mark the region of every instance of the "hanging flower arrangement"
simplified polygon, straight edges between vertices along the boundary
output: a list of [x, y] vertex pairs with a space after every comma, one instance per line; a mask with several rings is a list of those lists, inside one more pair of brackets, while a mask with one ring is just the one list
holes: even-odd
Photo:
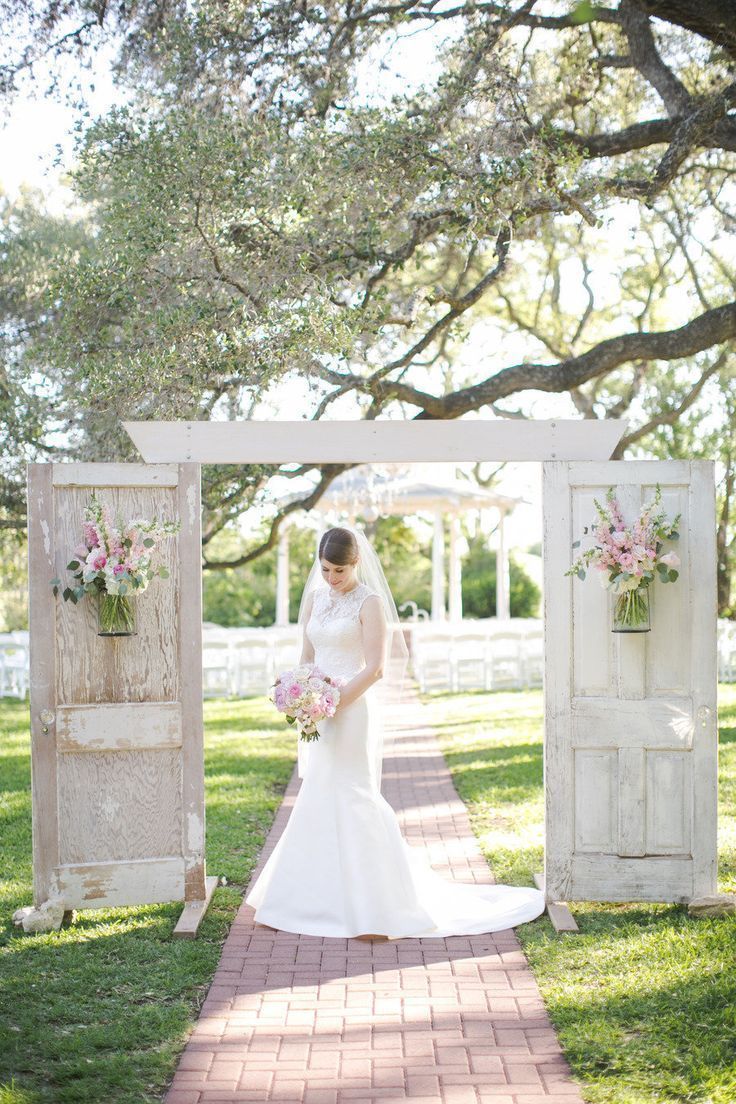
[[[66, 566], [73, 574], [75, 585], [64, 587], [62, 597], [75, 603], [89, 593], [97, 597], [98, 605], [98, 630], [100, 635], [133, 635], [135, 631], [135, 608], [132, 598], [145, 590], [156, 576], [167, 578], [170, 571], [163, 565], [153, 566], [153, 553], [164, 538], [179, 531], [181, 527], [180, 520], [160, 522], [156, 519], [134, 518], [125, 523], [120, 517], [114, 518], [110, 507], [100, 502], [94, 493], [84, 510], [83, 540], [74, 550], [74, 558]], [[61, 580], [55, 577], [51, 582], [54, 595], [58, 594]]]
[[[565, 574], [585, 579], [587, 567], [594, 566], [600, 573], [600, 583], [615, 595], [613, 631], [622, 632], [648, 631], [650, 627], [648, 589], [656, 576], [664, 583], [677, 581], [680, 561], [675, 552], [662, 550], [665, 541], [675, 541], [680, 537], [677, 529], [681, 516], [680, 512], [672, 521], [667, 521], [661, 502], [661, 488], [657, 483], [654, 498], [643, 506], [638, 517], [631, 526], [627, 526], [612, 486], [607, 490], [605, 507], [594, 498], [598, 519], [592, 526], [582, 529], [585, 535], [591, 528], [595, 543], [578, 557]], [[579, 540], [574, 542], [573, 549], [580, 546]]]

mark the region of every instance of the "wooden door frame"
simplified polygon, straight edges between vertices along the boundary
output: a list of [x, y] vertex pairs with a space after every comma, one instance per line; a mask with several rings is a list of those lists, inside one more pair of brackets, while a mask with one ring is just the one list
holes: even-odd
[[[37, 908], [50, 897], [69, 898], [56, 873], [61, 862], [58, 843], [57, 738], [49, 736], [50, 721], [45, 725], [41, 714], [47, 710], [58, 716], [56, 665], [56, 604], [46, 583], [57, 574], [56, 527], [53, 522], [54, 487], [80, 487], [118, 490], [125, 487], [164, 488], [175, 491], [176, 510], [183, 523], [178, 539], [181, 600], [178, 604], [177, 648], [181, 670], [177, 717], [180, 728], [181, 760], [181, 851], [173, 857], [182, 862], [182, 896], [170, 898], [185, 903], [172, 937], [193, 939], [219, 879], [206, 876], [204, 856], [205, 822], [203, 759], [203, 705], [201, 693], [201, 514], [196, 507], [200, 497], [201, 465], [186, 461], [163, 464], [131, 463], [37, 462], [27, 463], [29, 584], [29, 629], [31, 654], [30, 725], [32, 757], [33, 853], [33, 901]], [[124, 704], [102, 702], [113, 710], [124, 710]], [[141, 900], [120, 902], [124, 904], [148, 903]], [[92, 887], [84, 896], [95, 899]]]
[[[282, 463], [346, 463], [502, 461], [533, 462], [587, 460], [609, 460], [627, 428], [627, 420], [559, 419], [513, 421], [477, 419], [434, 420], [264, 421], [247, 420], [216, 422], [188, 421], [125, 421], [121, 422], [146, 462], [192, 461], [215, 464]], [[577, 926], [565, 905], [548, 903], [549, 916], [558, 930], [577, 931]], [[538, 886], [544, 887], [544, 876], [534, 875]]]
[[[716, 519], [713, 460], [642, 460], [605, 462], [599, 470], [589, 464], [549, 463], [544, 466], [543, 497], [548, 506], [544, 531], [545, 571], [544, 603], [545, 651], [550, 658], [545, 668], [545, 869], [551, 891], [571, 900], [601, 898], [569, 890], [574, 878], [567, 856], [572, 855], [572, 865], [586, 858], [574, 841], [575, 821], [570, 800], [561, 802], [561, 816], [550, 817], [552, 794], [558, 802], [574, 772], [572, 736], [568, 744], [561, 734], [572, 729], [577, 705], [598, 700], [575, 697], [575, 676], [570, 664], [554, 662], [562, 654], [575, 655], [573, 603], [578, 582], [575, 577], [561, 578], [559, 562], [570, 554], [574, 490], [604, 487], [617, 481], [619, 498], [626, 510], [626, 490], [633, 487], [637, 503], [643, 486], [651, 489], [661, 480], [663, 488], [687, 485], [688, 564], [692, 588], [698, 560], [710, 561], [712, 570], [705, 601], [692, 601], [689, 625], [696, 642], [708, 636], [711, 622], [714, 632], [709, 645], [695, 662], [691, 651], [689, 690], [693, 711], [692, 778], [693, 827], [697, 824], [698, 836], [691, 839], [690, 883], [679, 893], [674, 887], [685, 880], [677, 869], [681, 857], [645, 849], [644, 822], [638, 822], [642, 833], [631, 845], [604, 859], [622, 866], [628, 858], [637, 861], [637, 879], [662, 878], [658, 868], [668, 861], [673, 864], [668, 881], [669, 897], [659, 895], [659, 890], [639, 896], [628, 887], [612, 893], [610, 899], [679, 902], [717, 893], [716, 813], [717, 757], [712, 754], [718, 739], [715, 695], [717, 686], [716, 604]], [[654, 700], [647, 690], [644, 659], [646, 635], [616, 636], [614, 653], [619, 663], [617, 679], [626, 682], [631, 692], [617, 699], [630, 705], [640, 699]], [[629, 757], [647, 753], [629, 747], [618, 781], [619, 825], [637, 823], [636, 810], [646, 808], [644, 775]], [[610, 873], [609, 888], [625, 875]], [[621, 464], [623, 469], [610, 476], [610, 464]], [[667, 472], [656, 471], [661, 464], [667, 465]], [[548, 575], [559, 582], [548, 586]], [[560, 640], [569, 642], [569, 647], [559, 647]], [[552, 640], [551, 625], [559, 635]]]

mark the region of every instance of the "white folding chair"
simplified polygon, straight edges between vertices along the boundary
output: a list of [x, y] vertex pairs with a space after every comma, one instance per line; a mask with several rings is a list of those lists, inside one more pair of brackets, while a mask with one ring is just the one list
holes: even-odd
[[233, 669], [233, 692], [238, 696], [246, 696], [256, 694], [267, 694], [274, 679], [274, 668], [272, 646], [267, 640], [244, 639], [235, 642], [231, 648]]
[[417, 681], [422, 692], [432, 689], [452, 690], [454, 681], [450, 643], [451, 639], [446, 630], [415, 633], [413, 640], [412, 672]]
[[502, 689], [519, 689], [522, 685], [522, 664], [521, 639], [517, 631], [498, 630], [490, 635], [488, 642], [486, 673], [486, 688], [491, 690]]
[[718, 622], [718, 677], [720, 682], [736, 682], [736, 623], [721, 618]]
[[219, 639], [203, 639], [203, 694], [204, 698], [230, 696], [233, 692], [232, 665], [230, 655], [230, 646], [227, 640]]
[[21, 641], [10, 640], [0, 644], [0, 696], [11, 696], [22, 700], [26, 698], [29, 685], [29, 647]]
[[543, 686], [543, 632], [536, 630], [523, 637], [521, 642], [522, 664], [522, 680], [525, 688], [537, 688]]
[[457, 691], [464, 689], [486, 689], [487, 646], [488, 636], [486, 631], [460, 630], [451, 642], [451, 663], [453, 678], [453, 689]]

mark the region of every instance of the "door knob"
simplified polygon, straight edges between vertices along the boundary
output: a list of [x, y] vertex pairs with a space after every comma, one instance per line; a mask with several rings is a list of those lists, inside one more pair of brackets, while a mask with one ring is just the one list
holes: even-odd
[[39, 716], [43, 726], [42, 730], [44, 734], [47, 734], [49, 730], [49, 726], [55, 719], [55, 715], [54, 711], [45, 709], [40, 712]]

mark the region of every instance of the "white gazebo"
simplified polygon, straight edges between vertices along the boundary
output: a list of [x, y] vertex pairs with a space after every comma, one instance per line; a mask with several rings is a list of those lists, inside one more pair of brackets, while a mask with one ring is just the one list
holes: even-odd
[[[498, 534], [496, 596], [497, 618], [508, 619], [510, 615], [509, 561], [504, 519], [522, 500], [481, 487], [468, 480], [435, 472], [417, 477], [403, 465], [393, 464], [377, 468], [373, 465], [359, 465], [338, 476], [309, 513], [312, 519], [319, 517], [338, 526], [341, 520], [354, 524], [358, 514], [371, 521], [380, 516], [431, 513], [434, 520], [432, 556], [431, 620], [457, 622], [462, 620], [462, 580], [459, 536], [461, 515], [471, 510], [492, 510], [498, 514]], [[280, 528], [277, 559], [276, 625], [288, 624], [289, 595], [288, 590], [289, 526]], [[449, 608], [446, 607], [444, 518], [450, 516], [448, 580]], [[277, 505], [286, 505], [300, 496], [291, 494], [277, 501]]]

